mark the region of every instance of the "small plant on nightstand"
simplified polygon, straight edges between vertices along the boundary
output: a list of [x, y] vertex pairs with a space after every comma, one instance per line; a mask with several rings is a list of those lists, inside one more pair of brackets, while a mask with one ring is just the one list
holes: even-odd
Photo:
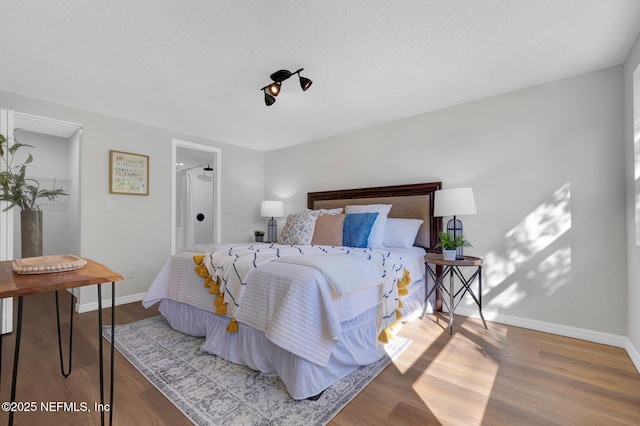
[[265, 232], [261, 230], [256, 230], [255, 232], [254, 230], [255, 241], [258, 242], [263, 242]]
[[466, 239], [463, 235], [454, 236], [448, 232], [440, 232], [439, 237], [440, 241], [435, 247], [442, 247], [443, 251], [443, 258], [446, 260], [456, 260], [456, 252], [458, 247], [472, 247], [470, 243]]

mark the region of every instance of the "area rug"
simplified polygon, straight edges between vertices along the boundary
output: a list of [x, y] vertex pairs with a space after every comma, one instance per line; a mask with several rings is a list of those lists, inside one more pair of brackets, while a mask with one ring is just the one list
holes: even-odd
[[[279, 378], [263, 375], [246, 367], [228, 362], [217, 356], [201, 352], [199, 348], [204, 339], [190, 336], [173, 330], [161, 315], [129, 324], [116, 326], [116, 348], [163, 394], [196, 425], [325, 425], [410, 344], [410, 340], [398, 336], [386, 345], [387, 356], [372, 364], [360, 368], [325, 390], [317, 401], [292, 399]], [[110, 340], [111, 328], [106, 326], [103, 330], [104, 336]]]

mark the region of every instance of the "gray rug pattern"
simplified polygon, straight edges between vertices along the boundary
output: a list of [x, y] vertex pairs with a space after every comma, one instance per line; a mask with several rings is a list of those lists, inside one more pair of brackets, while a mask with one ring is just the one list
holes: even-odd
[[[217, 356], [201, 352], [199, 348], [204, 339], [186, 335], [172, 329], [163, 317], [158, 316], [116, 327], [116, 348], [163, 394], [196, 425], [325, 425], [391, 362], [398, 355], [410, 344], [411, 340], [396, 336], [386, 348], [387, 356], [372, 364], [359, 368], [327, 389], [317, 401], [304, 400], [298, 401], [291, 398], [279, 377], [265, 376], [244, 366], [231, 363]], [[111, 329], [105, 326], [102, 334], [111, 341]]]

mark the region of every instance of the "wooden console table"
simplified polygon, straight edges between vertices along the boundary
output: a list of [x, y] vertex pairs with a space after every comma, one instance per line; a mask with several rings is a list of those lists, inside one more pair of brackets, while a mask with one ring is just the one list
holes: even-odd
[[[68, 372], [64, 372], [60, 334], [60, 324], [58, 306], [58, 291], [68, 289], [90, 285], [97, 285], [98, 297], [98, 329], [99, 351], [100, 387], [100, 405], [104, 408], [104, 377], [102, 331], [102, 293], [101, 288], [103, 283], [111, 282], [112, 286], [111, 303], [111, 336], [110, 381], [109, 424], [112, 424], [112, 414], [114, 375], [114, 354], [115, 296], [115, 282], [123, 280], [122, 276], [112, 271], [106, 266], [86, 258], [87, 263], [83, 268], [71, 271], [37, 274], [18, 274], [13, 271], [12, 261], [0, 261], [0, 299], [11, 297], [18, 297], [18, 306], [11, 392], [11, 404], [15, 402], [22, 322], [23, 296], [48, 292], [56, 292], [56, 308], [58, 323], [58, 337], [60, 353], [60, 362], [62, 373], [65, 377], [71, 373], [71, 356], [72, 334], [70, 334], [69, 365]], [[9, 410], [9, 425], [13, 424], [14, 410]], [[72, 302], [70, 327], [73, 328], [73, 304]], [[104, 424], [104, 410], [101, 410], [101, 424]], [[0, 334], [0, 359], [2, 338]]]

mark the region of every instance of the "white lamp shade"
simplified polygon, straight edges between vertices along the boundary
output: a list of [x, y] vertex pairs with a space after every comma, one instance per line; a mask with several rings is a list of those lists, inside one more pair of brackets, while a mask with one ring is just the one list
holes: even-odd
[[445, 216], [451, 216], [472, 215], [477, 213], [472, 188], [456, 188], [452, 189], [436, 190], [435, 195], [434, 216], [438, 217]]
[[280, 217], [284, 216], [283, 205], [283, 201], [262, 201], [260, 213], [261, 217]]

